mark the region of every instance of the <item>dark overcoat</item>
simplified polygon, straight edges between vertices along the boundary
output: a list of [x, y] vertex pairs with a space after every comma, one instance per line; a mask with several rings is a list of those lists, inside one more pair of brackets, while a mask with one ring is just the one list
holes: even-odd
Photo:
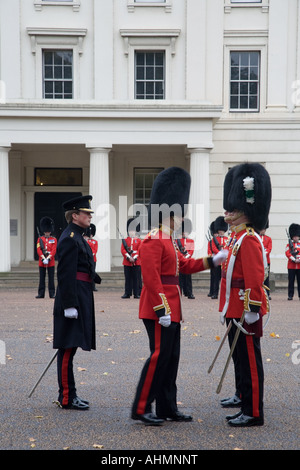
[[[87, 242], [83, 237], [84, 229], [76, 224], [72, 223], [64, 230], [58, 242], [57, 251], [58, 262], [57, 271], [57, 287], [54, 308], [54, 331], [53, 348], [66, 348], [79, 347], [89, 352], [92, 349], [96, 349], [95, 328], [95, 319], [93, 289], [93, 283], [85, 280], [78, 279], [78, 277], [86, 277], [95, 282], [100, 283], [101, 279], [95, 272], [95, 265], [92, 252]], [[78, 319], [73, 319], [64, 317], [64, 310], [71, 307], [75, 307], [78, 311]], [[77, 274], [81, 272], [81, 276]]]

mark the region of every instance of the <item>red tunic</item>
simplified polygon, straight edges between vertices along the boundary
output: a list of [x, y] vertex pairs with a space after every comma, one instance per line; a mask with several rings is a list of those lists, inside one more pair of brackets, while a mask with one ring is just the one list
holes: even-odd
[[[43, 236], [37, 239], [37, 253], [39, 257], [39, 266], [42, 267], [51, 267], [55, 265], [55, 257], [57, 245], [57, 240], [55, 237], [49, 236], [51, 237], [45, 237]], [[48, 252], [49, 260], [48, 264], [47, 265], [43, 264], [43, 260], [44, 258], [40, 244], [40, 238], [42, 239], [44, 246], [45, 251]]]
[[[220, 251], [219, 248], [224, 249], [228, 241], [228, 237], [221, 235], [223, 236], [218, 236], [220, 235], [213, 237], [208, 243], [208, 254], [211, 255], [216, 254]], [[216, 238], [217, 244], [218, 242], [219, 247], [216, 245], [215, 240]]]
[[92, 251], [93, 255], [94, 262], [98, 261], [97, 260], [98, 245], [98, 241], [92, 238], [88, 238], [87, 241]]
[[180, 239], [181, 244], [183, 249], [191, 256], [193, 255], [194, 251], [194, 240], [192, 239], [187, 238], [184, 238]]
[[[136, 258], [134, 265], [140, 265], [139, 249], [140, 249], [141, 244], [142, 240], [141, 239], [136, 237], [132, 238], [128, 236], [125, 240], [125, 241], [129, 249], [133, 252], [131, 256]], [[121, 252], [123, 256], [123, 265], [128, 266], [133, 266], [132, 262], [128, 259], [127, 252], [122, 242], [121, 247]]]
[[[233, 227], [232, 237], [228, 242], [228, 257], [226, 261], [222, 266], [222, 274], [220, 292], [220, 302], [219, 309], [222, 313], [226, 300], [226, 278], [228, 265], [232, 256], [236, 256], [235, 264], [233, 269], [229, 301], [226, 316], [228, 318], [241, 318], [243, 311], [260, 312], [262, 316], [268, 312], [268, 302], [266, 292], [263, 286], [265, 277], [265, 270], [263, 260], [263, 255], [261, 243], [254, 233], [254, 229], [241, 224], [239, 227]], [[245, 232], [246, 234], [237, 252], [234, 251], [237, 249], [236, 243]]]
[[146, 319], [158, 320], [158, 316], [171, 314], [171, 322], [180, 322], [182, 314], [181, 309], [181, 294], [179, 286], [179, 272], [186, 274], [190, 274], [208, 269], [209, 265], [207, 258], [194, 259], [190, 258], [186, 259], [179, 251], [172, 237], [166, 234], [162, 230], [154, 229], [143, 241], [140, 248], [140, 255], [143, 280], [143, 285], [139, 307], [139, 318]]
[[293, 246], [295, 251], [299, 252], [298, 253], [295, 258], [291, 251], [288, 243], [285, 250], [285, 253], [288, 259], [288, 264], [287, 268], [290, 269], [300, 269], [300, 262], [296, 263], [295, 261], [300, 259], [300, 242], [296, 242], [292, 241]]
[[268, 264], [270, 264], [270, 254], [272, 250], [272, 241], [271, 237], [264, 235], [261, 236], [262, 240], [264, 246], [267, 259]]

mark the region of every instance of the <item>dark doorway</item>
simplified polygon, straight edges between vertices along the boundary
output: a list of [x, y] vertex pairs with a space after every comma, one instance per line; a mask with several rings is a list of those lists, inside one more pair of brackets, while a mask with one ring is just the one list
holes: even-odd
[[37, 227], [38, 227], [40, 231], [40, 221], [43, 217], [47, 216], [53, 219], [55, 227], [55, 231], [54, 235], [58, 240], [62, 232], [66, 228], [67, 224], [64, 216], [64, 212], [62, 208], [63, 203], [68, 200], [82, 195], [82, 192], [36, 192], [34, 199], [34, 257], [36, 261], [38, 257], [36, 250], [37, 238], [38, 238]]

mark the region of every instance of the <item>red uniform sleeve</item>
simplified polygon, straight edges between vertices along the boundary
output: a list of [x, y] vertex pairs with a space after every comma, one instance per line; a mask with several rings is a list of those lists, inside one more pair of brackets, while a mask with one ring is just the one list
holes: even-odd
[[154, 310], [158, 317], [169, 314], [171, 313], [170, 309], [161, 280], [161, 265], [163, 257], [164, 247], [160, 239], [150, 237], [145, 239], [141, 245], [139, 250], [142, 264], [143, 280], [144, 285], [148, 292], [149, 300]]
[[40, 258], [42, 255], [43, 255], [40, 244], [40, 236], [37, 241], [37, 253]]
[[191, 258], [186, 258], [179, 252], [178, 251], [179, 263], [179, 269], [181, 273], [186, 274], [191, 274], [205, 270], [210, 268], [211, 266], [209, 259], [212, 259], [207, 257], [195, 259]]
[[263, 293], [262, 286], [264, 282], [264, 268], [262, 252], [262, 248], [260, 243], [255, 236], [246, 236], [242, 244], [240, 249], [241, 261], [245, 286], [244, 309], [246, 311], [259, 312], [263, 299]]

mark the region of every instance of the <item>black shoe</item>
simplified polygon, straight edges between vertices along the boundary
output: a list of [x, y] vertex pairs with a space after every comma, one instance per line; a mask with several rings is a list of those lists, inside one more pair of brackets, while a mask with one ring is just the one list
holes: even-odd
[[221, 406], [225, 408], [234, 407], [239, 407], [241, 406], [241, 402], [240, 398], [235, 395], [235, 396], [225, 399], [221, 400]]
[[83, 403], [87, 405], [89, 405], [89, 401], [83, 399], [77, 396], [76, 398]]
[[193, 419], [191, 415], [186, 415], [178, 411], [174, 413], [175, 414], [164, 416], [165, 417], [158, 416], [163, 419], [167, 419], [173, 421], [178, 421], [185, 422], [192, 421]]
[[159, 425], [163, 424], [164, 420], [157, 417], [157, 416], [152, 413], [138, 414], [132, 413], [131, 418], [134, 420], [138, 420], [142, 421], [146, 425], [160, 426]]
[[125, 299], [130, 298], [130, 296], [125, 294], [121, 297], [121, 298]]
[[288, 297], [287, 301], [288, 300], [293, 300], [293, 297]]
[[242, 414], [242, 411], [240, 411], [232, 415], [228, 415], [225, 417], [227, 421], [234, 419], [238, 417]]
[[228, 423], [230, 426], [237, 427], [243, 427], [258, 426], [262, 426], [264, 423], [264, 419], [261, 417], [252, 417], [245, 415], [242, 412], [237, 418], [229, 420]]
[[140, 299], [140, 296], [136, 295], [138, 296], [134, 296], [135, 299]]
[[55, 295], [51, 295], [49, 296], [51, 299], [55, 299]]
[[42, 295], [38, 295], [34, 298], [44, 298], [44, 296]]
[[213, 296], [212, 294], [211, 299], [218, 299], [218, 296], [214, 295]]
[[194, 295], [192, 294], [188, 296], [188, 299], [195, 299]]
[[72, 403], [71, 403], [67, 405], [62, 405], [62, 408], [67, 409], [81, 410], [85, 410], [89, 409], [89, 405], [80, 400], [78, 397], [74, 397], [76, 398], [73, 398]]

